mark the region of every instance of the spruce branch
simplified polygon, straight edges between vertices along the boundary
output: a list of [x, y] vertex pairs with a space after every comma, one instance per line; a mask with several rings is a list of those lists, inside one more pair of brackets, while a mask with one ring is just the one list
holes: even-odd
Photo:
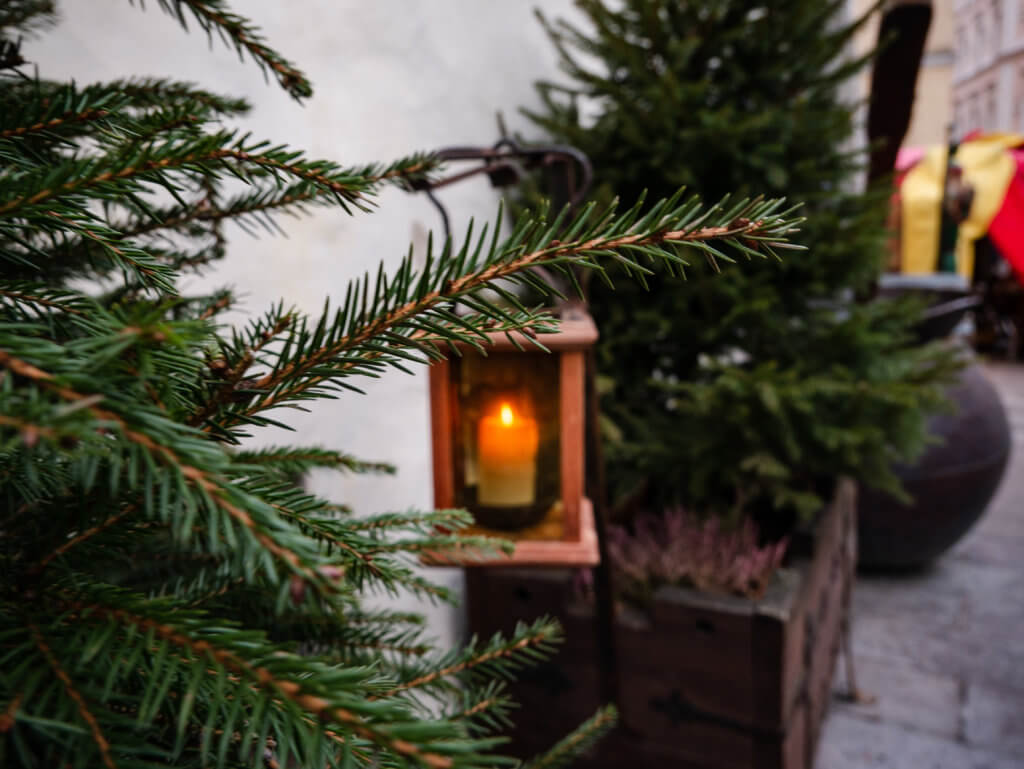
[[417, 674], [374, 698], [387, 698], [406, 691], [438, 684], [451, 677], [469, 672], [485, 673], [494, 676], [511, 676], [524, 659], [540, 659], [549, 653], [553, 644], [561, 641], [561, 628], [556, 621], [542, 618], [530, 624], [518, 623], [515, 630], [508, 639], [496, 635], [486, 644], [479, 648], [476, 639], [472, 639], [465, 649], [453, 653], [450, 659], [439, 666], [430, 664], [428, 671]]
[[172, 281], [173, 271], [156, 259], [149, 253], [121, 240], [120, 235], [85, 212], [76, 212], [65, 215], [53, 210], [46, 210], [44, 215], [55, 220], [100, 246], [116, 263], [132, 273], [142, 286], [152, 286], [168, 292], [174, 292], [174, 286]]
[[473, 524], [473, 520], [471, 515], [461, 510], [428, 511], [426, 512], [384, 513], [346, 520], [345, 525], [351, 531], [409, 530], [421, 533], [435, 533], [439, 529], [459, 529]]
[[0, 139], [8, 139], [25, 136], [34, 133], [49, 131], [62, 126], [104, 119], [110, 114], [108, 110], [100, 108], [91, 108], [76, 112], [67, 112], [51, 119], [0, 131]]
[[[344, 303], [333, 314], [326, 310], [314, 325], [303, 322], [279, 354], [271, 371], [251, 382], [252, 399], [241, 407], [230, 408], [205, 429], [223, 431], [240, 422], [252, 422], [260, 412], [310, 397], [322, 387], [354, 374], [374, 375], [385, 366], [441, 358], [441, 348], [457, 340], [480, 349], [488, 332], [543, 332], [554, 329], [552, 320], [542, 312], [527, 310], [505, 286], [509, 282], [555, 294], [555, 289], [529, 270], [544, 265], [564, 274], [578, 268], [593, 269], [606, 278], [606, 271], [598, 260], [613, 261], [638, 280], [651, 273], [644, 261], [667, 263], [677, 269], [688, 264], [675, 252], [679, 249], [701, 250], [711, 258], [732, 259], [721, 249], [729, 247], [747, 255], [772, 256], [778, 248], [796, 248], [786, 241], [798, 224], [781, 200], [726, 202], [706, 208], [693, 198], [681, 202], [682, 191], [641, 213], [642, 202], [618, 217], [613, 206], [595, 218], [592, 205], [563, 227], [566, 211], [549, 222], [545, 212], [522, 218], [505, 242], [488, 236], [488, 227], [475, 239], [471, 226], [459, 250], [447, 242], [439, 255], [428, 245], [425, 267], [417, 272], [411, 252], [390, 279], [380, 268], [371, 283], [369, 274], [349, 284]], [[496, 291], [513, 305], [510, 311], [485, 298], [484, 290]], [[456, 317], [446, 307], [458, 300], [476, 312]], [[210, 403], [204, 411], [217, 411], [222, 404]]]
[[33, 33], [52, 24], [55, 16], [54, 0], [7, 0], [0, 8], [0, 33], [12, 28], [24, 33]]
[[223, 42], [235, 48], [239, 55], [246, 54], [265, 72], [271, 71], [282, 87], [297, 101], [312, 95], [312, 87], [305, 75], [279, 54], [267, 46], [260, 30], [247, 19], [231, 12], [224, 0], [158, 0], [159, 6], [177, 19], [183, 28], [188, 29], [184, 11], [188, 11], [211, 40], [215, 32]]
[[169, 468], [188, 485], [199, 491], [210, 506], [225, 513], [277, 562], [285, 566], [306, 584], [325, 594], [336, 592], [336, 575], [320, 571], [320, 556], [306, 543], [292, 536], [290, 545], [278, 540], [282, 533], [270, 510], [254, 519], [255, 511], [267, 505], [216, 479], [196, 464], [188, 462], [175, 449], [132, 427], [119, 414], [94, 404], [102, 397], [96, 394], [86, 395], [59, 384], [53, 375], [0, 349], [0, 366], [37, 383], [92, 415], [97, 421], [96, 430], [116, 428], [124, 439], [144, 449], [153, 459]]
[[316, 447], [273, 447], [255, 450], [237, 452], [232, 456], [236, 465], [254, 465], [260, 467], [272, 468], [274, 472], [289, 475], [298, 475], [315, 468], [321, 468], [341, 470], [359, 474], [394, 474], [397, 468], [387, 463], [362, 461], [348, 454]]
[[21, 53], [21, 40], [9, 40], [0, 38], [0, 71], [8, 69], [15, 69], [27, 63]]
[[[397, 551], [420, 552], [415, 546], [396, 548], [378, 540], [361, 535], [359, 528], [348, 521], [325, 515], [328, 505], [315, 497], [300, 492], [289, 484], [252, 480], [241, 484], [246, 491], [269, 501], [280, 516], [294, 524], [304, 534], [325, 545], [328, 556], [336, 555], [347, 580], [359, 587], [368, 582], [376, 587], [394, 593], [403, 588], [414, 595], [422, 595], [448, 602], [452, 598], [447, 592], [384, 554]], [[509, 544], [492, 539], [447, 536], [435, 538], [432, 543], [437, 550], [460, 548], [484, 555], [492, 555], [503, 547], [508, 552]], [[471, 517], [463, 511], [451, 511], [447, 515], [435, 513], [422, 515], [437, 521], [443, 521], [451, 530], [471, 523]], [[425, 545], [422, 550], [430, 549], [429, 543], [415, 543]]]
[[0, 286], [0, 304], [11, 311], [17, 313], [27, 320], [32, 318], [23, 305], [28, 305], [80, 316], [84, 315], [91, 304], [84, 296], [76, 292], [53, 288], [46, 284], [9, 281]]
[[[321, 178], [315, 175], [291, 185], [236, 195], [218, 206], [204, 205], [205, 198], [197, 203], [158, 210], [146, 221], [135, 224], [126, 222], [119, 225], [125, 237], [135, 237], [163, 230], [179, 230], [195, 223], [214, 223], [229, 220], [245, 228], [255, 223], [272, 232], [276, 229], [275, 221], [270, 214], [281, 209], [290, 209], [292, 213], [303, 213], [308, 204], [325, 205], [335, 204], [339, 188], [328, 184], [315, 185]], [[352, 170], [351, 175], [362, 176], [369, 195], [374, 186], [387, 182], [405, 187], [428, 176], [441, 165], [438, 160], [430, 155], [416, 154], [382, 166], [367, 166]]]
[[292, 704], [311, 716], [311, 725], [318, 721], [332, 723], [353, 734], [408, 760], [416, 761], [432, 769], [451, 769], [455, 764], [444, 737], [454, 736], [443, 722], [438, 722], [432, 730], [427, 723], [410, 719], [410, 714], [397, 707], [389, 708], [393, 720], [381, 726], [372, 720], [381, 710], [372, 704], [375, 698], [362, 698], [347, 693], [368, 678], [368, 672], [358, 669], [332, 669], [315, 660], [287, 654], [265, 645], [263, 649], [253, 633], [223, 628], [208, 629], [205, 615], [180, 609], [154, 612], [153, 602], [130, 601], [123, 593], [115, 603], [109, 603], [99, 594], [69, 605], [82, 619], [92, 621], [111, 621], [134, 632], [142, 631], [183, 650], [193, 660], [203, 660], [212, 666], [206, 673], [216, 675], [223, 671], [237, 677], [236, 693], [251, 686], [278, 700]]
[[76, 688], [67, 672], [61, 666], [38, 626], [32, 622], [28, 622], [28, 626], [34, 643], [53, 673], [63, 685], [67, 696], [74, 701], [80, 716], [87, 725], [98, 750], [103, 764], [109, 769], [117, 769], [110, 752], [110, 745], [100, 728], [97, 718], [90, 710], [85, 699]]
[[477, 691], [463, 691], [454, 709], [446, 716], [447, 720], [465, 723], [470, 733], [491, 733], [507, 727], [513, 723], [508, 713], [517, 705], [506, 692], [506, 684], [502, 681], [492, 681]]
[[14, 195], [0, 203], [0, 217], [25, 216], [37, 213], [52, 200], [62, 200], [74, 195], [89, 192], [116, 202], [123, 196], [138, 192], [140, 182], [174, 188], [173, 174], [233, 175], [251, 183], [267, 175], [276, 181], [298, 179], [331, 198], [348, 211], [349, 205], [369, 211], [367, 196], [383, 181], [402, 179], [424, 173], [436, 164], [430, 159], [419, 157], [402, 166], [369, 166], [345, 169], [332, 162], [307, 160], [301, 153], [248, 141], [248, 137], [232, 131], [221, 131], [210, 135], [182, 136], [165, 142], [139, 147], [119, 147], [104, 155], [69, 159], [52, 167], [14, 174], [4, 189], [14, 191]]
[[109, 90], [123, 95], [129, 99], [131, 107], [142, 108], [161, 106], [170, 103], [181, 103], [196, 104], [217, 115], [243, 115], [252, 108], [245, 99], [220, 95], [197, 87], [190, 83], [159, 78], [133, 78], [112, 81], [94, 86], [98, 90]]
[[[37, 90], [29, 104], [0, 113], [0, 139], [10, 142], [13, 150], [25, 149], [24, 140], [50, 140], [56, 148], [72, 149], [79, 140], [92, 139], [98, 148], [148, 141], [161, 134], [188, 127], [194, 134], [198, 127], [225, 114], [235, 114], [248, 106], [174, 81], [144, 80], [98, 83], [80, 88], [74, 85], [57, 85], [35, 80]], [[159, 98], [173, 94], [173, 99]]]
[[285, 332], [291, 332], [296, 322], [295, 313], [284, 311], [283, 305], [279, 305], [264, 316], [248, 326], [244, 334], [234, 333], [233, 349], [225, 348], [222, 355], [209, 363], [209, 369], [219, 380], [203, 405], [188, 420], [189, 425], [198, 426], [207, 420], [216, 410], [219, 404], [231, 399], [243, 378], [262, 350]]
[[547, 752], [528, 761], [523, 765], [522, 769], [559, 769], [570, 765], [579, 755], [595, 743], [614, 726], [617, 720], [617, 712], [614, 706], [610, 705], [603, 708], [558, 743]]
[[37, 575], [43, 572], [51, 562], [64, 555], [70, 550], [118, 523], [136, 510], [138, 506], [132, 505], [126, 505], [123, 509], [82, 532], [61, 545], [40, 560], [35, 566], [30, 569], [29, 573]]

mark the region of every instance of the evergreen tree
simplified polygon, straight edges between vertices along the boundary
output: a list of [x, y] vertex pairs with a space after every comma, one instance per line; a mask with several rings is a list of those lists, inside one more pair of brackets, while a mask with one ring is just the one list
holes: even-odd
[[[381, 185], [412, 186], [435, 170], [438, 161], [426, 155], [346, 168], [224, 127], [247, 104], [186, 83], [136, 78], [84, 86], [38, 78], [19, 40], [45, 26], [53, 11], [47, 0], [17, 0], [0, 6], [0, 495], [0, 765], [7, 767], [483, 767], [515, 764], [497, 753], [509, 706], [501, 680], [545, 653], [560, 632], [552, 621], [525, 623], [511, 637], [472, 642], [456, 650], [435, 649], [422, 637], [421, 616], [364, 608], [362, 595], [405, 590], [437, 600], [451, 598], [412, 568], [421, 552], [458, 549], [470, 555], [495, 544], [450, 533], [468, 523], [464, 511], [397, 511], [359, 518], [295, 485], [296, 476], [314, 467], [356, 473], [388, 470], [331, 448], [287, 445], [254, 451], [243, 443], [251, 432], [283, 426], [278, 410], [344, 394], [386, 369], [436, 360], [456, 341], [477, 345], [488, 331], [549, 332], [557, 323], [545, 310], [516, 306], [515, 286], [547, 289], [535, 266], [560, 274], [614, 263], [635, 274], [697, 246], [739, 247], [741, 238], [756, 238], [758, 253], [770, 254], [793, 227], [772, 202], [713, 212], [674, 196], [644, 213], [586, 210], [576, 219], [523, 218], [506, 238], [485, 229], [428, 251], [420, 268], [410, 255], [396, 268], [352, 281], [340, 302], [312, 318], [281, 303], [236, 329], [218, 321], [235, 300], [228, 291], [181, 295], [180, 278], [224, 256], [223, 222], [274, 228], [276, 214], [332, 206], [352, 215], [369, 210]], [[310, 96], [311, 86], [295, 66], [268, 47], [258, 29], [217, 0], [159, 0], [162, 9], [239, 49], [296, 98]], [[609, 724], [613, 713], [603, 711], [534, 765], [559, 767]]]
[[871, 56], [843, 58], [851, 39], [868, 17], [847, 21], [844, 0], [782, 0], [768, 4], [741, 0], [624, 0], [580, 0], [585, 25], [543, 21], [557, 49], [569, 83], [539, 83], [544, 109], [526, 114], [553, 138], [576, 146], [591, 158], [600, 192], [634, 199], [647, 189], [655, 198], [683, 185], [711, 201], [731, 193], [776, 195], [782, 190], [805, 203], [802, 242], [809, 250], [779, 264], [755, 263], [714, 280], [724, 260], [714, 248], [704, 249], [710, 259], [688, 271], [686, 284], [592, 286], [591, 308], [602, 334], [598, 349], [610, 475], [620, 507], [643, 506], [681, 500], [704, 512], [758, 512], [785, 528], [795, 515], [816, 511], [840, 473], [895, 491], [899, 486], [890, 469], [894, 459], [910, 457], [924, 446], [924, 417], [941, 401], [936, 385], [952, 368], [949, 352], [917, 346], [909, 331], [915, 309], [892, 302], [858, 303], [850, 300], [868, 293], [884, 262], [886, 190], [857, 191], [866, 153], [853, 150], [854, 106], [842, 100], [843, 88], [869, 64]]

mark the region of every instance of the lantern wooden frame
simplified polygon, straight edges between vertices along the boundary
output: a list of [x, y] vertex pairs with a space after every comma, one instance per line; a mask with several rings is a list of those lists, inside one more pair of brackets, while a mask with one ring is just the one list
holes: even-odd
[[[563, 514], [563, 535], [561, 540], [516, 540], [514, 535], [489, 529], [473, 529], [469, 531], [515, 540], [515, 550], [511, 556], [485, 560], [462, 560], [447, 553], [432, 554], [428, 562], [467, 565], [570, 565], [574, 566], [595, 565], [600, 560], [592, 506], [584, 494], [585, 482], [585, 351], [598, 339], [597, 329], [589, 315], [581, 310], [564, 310], [558, 332], [539, 337], [543, 345], [559, 358], [559, 438], [560, 492]], [[434, 492], [434, 506], [440, 509], [456, 506], [456, 497], [453, 418], [459, 404], [451, 365], [446, 359], [430, 366], [430, 391]], [[488, 349], [498, 352], [538, 352], [532, 341], [521, 335], [515, 335], [519, 347], [504, 333], [488, 334]], [[480, 354], [469, 347], [466, 354]]]

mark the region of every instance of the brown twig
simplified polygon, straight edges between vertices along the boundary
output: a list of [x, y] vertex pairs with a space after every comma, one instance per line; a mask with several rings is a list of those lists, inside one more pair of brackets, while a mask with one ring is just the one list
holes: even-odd
[[234, 366], [227, 367], [227, 363], [221, 359], [211, 364], [211, 369], [220, 371], [224, 381], [215, 391], [207, 402], [187, 420], [187, 424], [194, 427], [203, 424], [224, 402], [228, 400], [238, 384], [243, 378], [259, 353], [278, 336], [291, 328], [295, 321], [295, 316], [289, 313], [279, 318], [272, 326], [264, 331], [257, 342], [245, 350]]
[[27, 294], [6, 289], [0, 289], [0, 295], [8, 297], [18, 301], [24, 301], [56, 309], [76, 315], [84, 315], [83, 311], [68, 307], [60, 303]]
[[6, 733], [14, 726], [17, 712], [23, 698], [23, 693], [17, 693], [10, 701], [2, 714], [0, 714], [0, 733]]
[[230, 295], [225, 295], [206, 308], [198, 317], [199, 320], [207, 320], [231, 306], [234, 298]]
[[89, 709], [83, 697], [75, 688], [70, 678], [61, 666], [43, 637], [39, 628], [34, 623], [28, 622], [34, 642], [57, 677], [63, 684], [68, 695], [76, 704], [80, 714], [92, 733], [93, 739], [99, 749], [103, 763], [109, 769], [117, 769], [111, 756], [109, 743], [104, 736], [96, 718]]
[[60, 116], [47, 121], [42, 121], [31, 125], [0, 131], [0, 138], [14, 138], [55, 128], [62, 125], [83, 122], [106, 117], [111, 113], [104, 109], [96, 108], [78, 112], [67, 112]]
[[39, 575], [52, 561], [63, 555], [71, 549], [107, 529], [137, 509], [135, 505], [128, 505], [123, 510], [110, 516], [103, 521], [64, 543], [42, 559], [30, 570], [31, 574]]
[[496, 705], [500, 701], [499, 698], [487, 698], [477, 703], [471, 707], [459, 713], [449, 716], [450, 720], [458, 720], [471, 717]]

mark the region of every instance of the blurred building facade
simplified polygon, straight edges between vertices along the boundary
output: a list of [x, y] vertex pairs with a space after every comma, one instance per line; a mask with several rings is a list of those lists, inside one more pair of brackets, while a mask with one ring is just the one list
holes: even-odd
[[911, 124], [904, 142], [905, 146], [920, 146], [945, 142], [949, 139], [954, 124], [953, 89], [955, 61], [954, 34], [954, 0], [932, 0], [932, 18], [918, 80]]
[[954, 138], [958, 139], [975, 130], [986, 132], [1024, 132], [1024, 0], [952, 0], [955, 31], [955, 55], [953, 96], [955, 121]]

